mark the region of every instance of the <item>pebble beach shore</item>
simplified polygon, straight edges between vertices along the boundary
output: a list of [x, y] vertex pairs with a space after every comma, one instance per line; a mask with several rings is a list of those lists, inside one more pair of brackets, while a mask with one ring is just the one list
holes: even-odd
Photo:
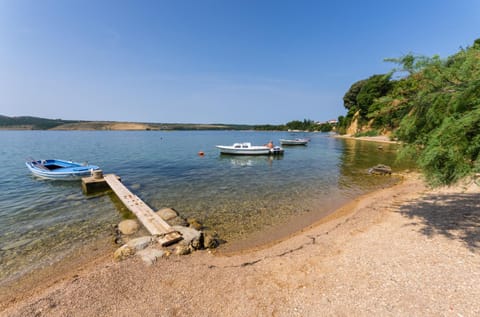
[[474, 184], [439, 190], [428, 190], [418, 175], [409, 174], [401, 184], [363, 196], [342, 207], [334, 214], [294, 235], [267, 247], [234, 254], [213, 254], [204, 250], [187, 256], [170, 256], [148, 267], [136, 257], [115, 263], [110, 256], [104, 256], [62, 276], [56, 276], [32, 292], [12, 294], [2, 297], [0, 316], [279, 316], [317, 316], [322, 315], [367, 316], [475, 316], [480, 315], [480, 187]]

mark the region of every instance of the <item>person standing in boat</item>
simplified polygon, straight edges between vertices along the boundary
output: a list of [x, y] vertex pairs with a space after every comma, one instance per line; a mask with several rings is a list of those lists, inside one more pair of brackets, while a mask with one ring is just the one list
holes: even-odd
[[266, 146], [270, 148], [271, 150], [274, 146], [273, 141], [269, 141], [269, 144], [268, 142]]

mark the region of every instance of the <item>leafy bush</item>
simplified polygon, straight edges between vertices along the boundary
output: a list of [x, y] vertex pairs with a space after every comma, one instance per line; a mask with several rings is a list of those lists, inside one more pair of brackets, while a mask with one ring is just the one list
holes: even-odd
[[406, 143], [401, 155], [412, 156], [423, 169], [428, 180], [434, 185], [451, 184], [468, 175], [480, 171], [480, 39], [477, 39], [472, 47], [464, 49], [442, 61], [437, 55], [431, 58], [409, 54], [400, 58], [387, 60], [401, 65], [392, 72], [399, 71], [408, 75], [396, 80], [390, 80], [390, 76], [375, 75], [366, 80], [356, 82], [344, 96], [344, 104], [348, 112], [346, 117], [339, 118], [339, 130], [346, 130], [351, 121], [352, 113], [359, 110], [361, 114], [359, 125], [367, 125], [376, 130], [358, 135], [374, 135], [380, 130], [391, 130], [398, 139]]

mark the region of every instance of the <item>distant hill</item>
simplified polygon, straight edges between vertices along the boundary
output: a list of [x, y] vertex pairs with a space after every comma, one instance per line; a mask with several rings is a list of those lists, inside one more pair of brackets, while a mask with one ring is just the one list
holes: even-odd
[[73, 120], [49, 119], [27, 116], [11, 117], [0, 115], [0, 130], [135, 130], [139, 131], [144, 130], [244, 130], [255, 129], [255, 126], [251, 125], [208, 124], [173, 123], [146, 123], [126, 122], [104, 121], [85, 121]]
[[61, 125], [66, 124], [74, 123], [79, 121], [64, 120], [58, 119], [49, 119], [27, 116], [11, 117], [0, 115], [0, 129], [6, 129], [29, 130], [46, 130], [54, 128]]
[[151, 131], [160, 130], [244, 130], [253, 129], [255, 126], [243, 125], [210, 124], [166, 123], [147, 123], [125, 122], [95, 121], [86, 121], [84, 122], [78, 122], [63, 124], [52, 128], [52, 130], [117, 130], [130, 131], [153, 130]]

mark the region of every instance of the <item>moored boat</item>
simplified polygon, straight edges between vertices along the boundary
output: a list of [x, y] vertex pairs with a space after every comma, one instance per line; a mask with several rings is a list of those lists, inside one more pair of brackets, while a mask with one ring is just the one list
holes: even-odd
[[268, 147], [270, 146], [257, 146], [253, 145], [249, 142], [242, 143], [235, 143], [231, 146], [219, 145], [215, 146], [220, 149], [220, 153], [224, 154], [239, 155], [278, 155], [283, 154], [284, 150], [278, 146]]
[[95, 165], [90, 165], [87, 163], [80, 163], [71, 161], [55, 159], [39, 160], [33, 160], [33, 159], [26, 162], [27, 168], [36, 176], [42, 178], [56, 180], [77, 180], [91, 175], [91, 172], [100, 168]]
[[283, 145], [306, 145], [309, 141], [309, 139], [305, 138], [297, 138], [295, 139], [281, 139], [279, 140], [282, 146]]

